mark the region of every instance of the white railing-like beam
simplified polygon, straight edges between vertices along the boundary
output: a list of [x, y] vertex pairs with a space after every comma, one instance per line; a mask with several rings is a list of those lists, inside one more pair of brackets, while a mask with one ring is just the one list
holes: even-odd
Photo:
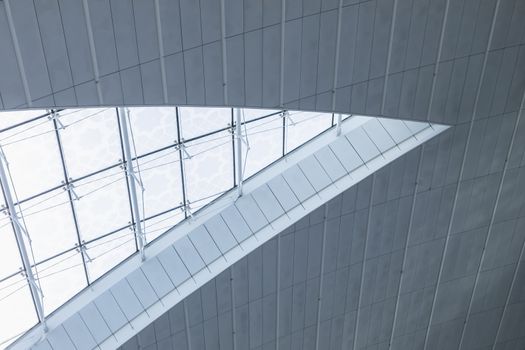
[[45, 331], [47, 331], [46, 323], [43, 305], [42, 293], [38, 285], [34, 276], [25, 241], [23, 235], [23, 227], [18, 218], [14, 204], [7, 176], [6, 174], [8, 165], [6, 159], [2, 156], [0, 159], [0, 180], [3, 191], [8, 212], [12, 225], [17, 242], [25, 274], [36, 310], [37, 316]]
[[236, 158], [236, 165], [237, 163], [236, 171], [237, 179], [238, 195], [240, 196], [242, 195], [243, 177], [243, 167], [242, 144], [243, 140], [242, 129], [241, 110], [237, 108], [233, 109], [235, 120], [235, 132]]
[[122, 138], [125, 160], [125, 167], [126, 175], [129, 180], [129, 187], [131, 200], [131, 204], [134, 217], [134, 232], [141, 257], [141, 260], [144, 261], [146, 257], [144, 248], [146, 243], [144, 233], [141, 226], [141, 219], [137, 194], [137, 180], [132, 161], [130, 141], [128, 126], [128, 110], [124, 108], [118, 108], [118, 118], [119, 118], [122, 130]]

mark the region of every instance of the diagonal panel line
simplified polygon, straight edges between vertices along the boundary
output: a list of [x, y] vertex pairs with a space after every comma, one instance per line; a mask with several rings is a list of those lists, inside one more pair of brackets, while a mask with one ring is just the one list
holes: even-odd
[[[525, 241], [524, 241], [517, 261], [512, 280], [503, 309], [501, 317], [499, 321], [497, 330], [493, 345], [492, 346], [492, 350], [494, 350], [501, 332], [502, 323], [507, 310], [518, 273], [519, 267], [524, 255], [525, 245]], [[508, 161], [510, 157], [514, 140], [519, 122], [523, 113], [525, 98], [525, 91], [521, 103], [511, 141], [508, 152], [505, 159], [505, 165], [500, 186], [498, 190], [498, 195], [497, 199], [498, 200], [503, 186], [503, 180], [505, 176], [508, 164]], [[477, 283], [485, 253], [485, 248], [489, 238], [487, 237], [484, 248], [480, 264], [476, 278], [476, 283]], [[491, 220], [491, 225], [489, 228], [488, 237], [490, 234], [492, 225], [495, 215], [496, 209], [498, 202], [497, 200], [496, 205]], [[463, 328], [461, 341], [463, 341], [466, 325], [469, 314], [468, 314]], [[476, 285], [475, 283], [469, 306], [469, 313], [472, 305], [474, 292]], [[460, 350], [461, 348], [461, 342], [460, 344]]]
[[11, 36], [14, 48], [18, 66], [21, 80], [22, 80], [23, 87], [27, 105], [28, 107], [32, 107], [32, 100], [29, 88], [29, 86], [20, 48], [18, 39], [15, 28], [11, 10], [10, 1], [6, 0], [2, 2], [4, 2], [5, 6], [6, 15]]
[[425, 143], [421, 147], [418, 162], [418, 168], [416, 176], [416, 183], [415, 183], [410, 215], [408, 227], [407, 232], [407, 236], [405, 244], [403, 256], [400, 275], [400, 279], [397, 290], [397, 294], [393, 318], [391, 334], [389, 340], [388, 349], [391, 349], [394, 338], [394, 333], [397, 322], [397, 315], [399, 310], [400, 298], [400, 294], [402, 289], [403, 279], [409, 243], [410, 241], [413, 224], [413, 220], [415, 211], [416, 200], [418, 191], [418, 182], [421, 172], [423, 156], [425, 149]]
[[488, 59], [489, 51], [492, 41], [500, 3], [500, 0], [497, 0], [493, 17], [488, 41], [484, 56], [481, 73], [476, 93], [473, 110], [462, 160], [460, 170], [458, 177], [458, 181], [452, 207], [451, 216], [449, 222], [443, 251], [440, 262], [440, 266], [436, 283], [436, 286], [432, 301], [432, 305], [424, 340], [423, 350], [427, 349], [432, 320], [435, 310], [436, 302], [444, 266], [444, 262], [448, 248], [452, 227], [455, 217], [457, 203], [466, 161], [476, 114], [485, 73]]
[[99, 104], [103, 106], [103, 100], [102, 93], [100, 85], [100, 78], [99, 67], [96, 53], [96, 49], [94, 41], [93, 31], [88, 2], [87, 0], [83, 0], [83, 6], [85, 21], [86, 26], [87, 30], [89, 45], [91, 56], [94, 75], [94, 80], [96, 87]]
[[367, 222], [363, 252], [363, 260], [361, 268], [360, 288], [357, 302], [357, 306], [353, 341], [353, 345], [352, 349], [356, 349], [358, 332], [359, 330], [359, 319], [361, 306], [361, 302], [363, 293], [363, 285], [365, 281], [365, 274], [366, 256], [368, 244], [368, 239], [370, 228], [371, 217], [373, 204], [373, 196], [375, 184], [376, 176], [375, 171], [372, 175], [370, 194], [368, 209], [367, 218]]

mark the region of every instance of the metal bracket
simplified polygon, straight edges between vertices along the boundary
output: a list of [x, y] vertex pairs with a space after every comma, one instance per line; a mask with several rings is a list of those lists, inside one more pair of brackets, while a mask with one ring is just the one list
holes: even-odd
[[181, 211], [185, 213], [187, 218], [190, 219], [194, 216], [193, 215], [190, 201], [188, 200], [187, 199], [186, 203], [180, 202], [180, 206]]
[[180, 150], [184, 155], [183, 159], [191, 159], [192, 157], [192, 156], [187, 150], [184, 139], [181, 139], [181, 142], [175, 145], [175, 149], [179, 151]]
[[53, 120], [56, 121], [57, 124], [60, 130], [61, 128], [62, 130], [66, 128], [64, 124], [61, 122], [59, 117], [60, 117], [59, 113], [55, 110], [49, 110], [48, 113], [49, 113], [48, 118], [48, 120], [53, 121]]
[[81, 197], [77, 194], [74, 188], [75, 187], [74, 184], [70, 182], [66, 183], [65, 181], [62, 181], [63, 186], [64, 184], [63, 190], [65, 191], [69, 191], [72, 195], [75, 198], [73, 199], [79, 201]]
[[288, 110], [285, 110], [281, 112], [280, 115], [282, 118], [286, 119], [288, 125], [295, 126], [296, 124], [296, 123], [291, 116]]
[[89, 255], [87, 247], [85, 245], [85, 240], [84, 242], [83, 240], [81, 245], [75, 244], [77, 252], [82, 254], [86, 257], [88, 262], [93, 262], [93, 260]]
[[336, 129], [336, 135], [339, 136], [341, 135], [342, 127], [342, 114], [337, 114]]

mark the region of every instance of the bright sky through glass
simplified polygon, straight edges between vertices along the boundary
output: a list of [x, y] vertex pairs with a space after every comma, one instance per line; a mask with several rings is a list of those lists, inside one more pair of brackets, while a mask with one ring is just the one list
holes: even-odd
[[[45, 110], [0, 113], [0, 154], [7, 162], [8, 187], [13, 196], [18, 217], [27, 235], [24, 240], [29, 252], [33, 271], [43, 295], [44, 312], [46, 316], [99, 277], [137, 251], [133, 227], [134, 217], [131, 209], [130, 182], [126, 177], [123, 132], [129, 132], [134, 171], [139, 184], [137, 192], [140, 216], [147, 241], [151, 241], [235, 185], [235, 168], [241, 166], [247, 178], [333, 125], [333, 115], [327, 114], [272, 110], [250, 109], [241, 110], [243, 135], [247, 135], [243, 147], [244, 164], [235, 164], [232, 108], [141, 107], [129, 109], [128, 130], [123, 130], [116, 108], [78, 109], [57, 111], [55, 118]], [[0, 348], [4, 348], [20, 335], [38, 322], [30, 291], [28, 287], [12, 225], [5, 203], [4, 196], [0, 196], [3, 214], [0, 218]]]

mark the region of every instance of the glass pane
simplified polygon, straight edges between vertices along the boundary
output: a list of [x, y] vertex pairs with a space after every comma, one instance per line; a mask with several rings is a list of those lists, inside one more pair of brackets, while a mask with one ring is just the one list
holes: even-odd
[[283, 128], [282, 116], [276, 115], [247, 124], [245, 131], [248, 137], [249, 151], [244, 153], [243, 157], [246, 157], [246, 164], [244, 172], [245, 178], [252, 175], [282, 156]]
[[9, 170], [17, 196], [20, 200], [24, 199], [53, 187], [59, 185], [63, 179], [63, 172], [55, 133], [53, 123], [46, 118], [42, 121], [35, 122], [30, 129], [23, 129], [27, 126], [22, 127], [23, 130], [14, 129], [7, 132], [1, 142], [4, 153], [9, 164]]
[[87, 245], [87, 254], [91, 260], [87, 262], [87, 265], [90, 278], [92, 281], [97, 279], [118, 264], [131, 255], [136, 251], [136, 245], [133, 231], [129, 228], [125, 228], [112, 234], [88, 244]]
[[233, 155], [231, 135], [227, 130], [192, 142], [186, 143], [187, 150], [191, 158], [184, 160], [185, 168], [185, 177], [187, 181], [187, 197], [191, 204], [202, 205], [208, 202], [233, 186]]
[[125, 174], [121, 168], [116, 167], [85, 179], [75, 183], [75, 190], [80, 199], [75, 204], [81, 237], [85, 241], [91, 240], [119, 228], [127, 225], [131, 220], [131, 214]]
[[331, 127], [331, 114], [327, 113], [307, 112], [290, 111], [290, 119], [288, 119], [288, 127], [286, 141], [287, 142], [286, 147], [287, 152], [292, 150], [303, 144], [327, 129]]
[[130, 124], [135, 142], [136, 152], [137, 155], [142, 155], [147, 153], [175, 143], [177, 140], [177, 134], [176, 113], [174, 107], [148, 107], [140, 108], [130, 108]]
[[191, 107], [183, 107], [179, 109], [179, 114], [182, 133], [182, 137], [186, 140], [218, 130], [227, 127], [231, 124], [231, 108], [213, 108]]
[[67, 193], [62, 188], [21, 204], [24, 222], [28, 233], [32, 241], [32, 246], [35, 258], [37, 262], [47, 258], [75, 246], [78, 241], [68, 197]]
[[179, 208], [170, 211], [166, 213], [147, 220], [146, 220], [144, 228], [146, 233], [147, 241], [150, 242], [161, 235], [180, 222], [184, 219], [184, 211]]
[[82, 260], [81, 254], [75, 250], [73, 250], [44, 263], [38, 266], [38, 272], [37, 276], [43, 295], [44, 311], [45, 315], [48, 315], [71, 298], [80, 291], [87, 286]]
[[[47, 114], [47, 110], [25, 110], [23, 111], [3, 111], [0, 120], [0, 133], [4, 129], [12, 126], [43, 115]], [[27, 124], [22, 126], [17, 127], [17, 132], [28, 128], [31, 124]], [[41, 120], [48, 120], [46, 118]]]
[[[140, 205], [144, 204], [144, 212], [141, 217], [143, 218], [152, 216], [181, 204], [183, 202], [179, 151], [173, 148], [165, 151], [159, 152], [143, 158], [139, 159], [139, 166], [134, 167], [137, 174], [143, 182], [144, 192], [139, 188], [137, 192], [139, 199]], [[137, 170], [140, 169], [140, 174]]]
[[8, 220], [0, 222], [0, 280], [10, 275], [19, 271], [23, 267], [16, 240], [10, 221]]
[[67, 111], [59, 118], [66, 128], [60, 131], [66, 162], [70, 177], [76, 178], [117, 163], [122, 157], [118, 126], [118, 122], [115, 109], [85, 109], [71, 112]]
[[1, 327], [0, 336], [0, 349], [6, 347], [20, 336], [24, 332], [36, 324], [38, 321], [28, 285], [24, 277], [19, 274], [0, 283], [0, 323]]
[[281, 111], [282, 110], [264, 109], [241, 109], [241, 116], [243, 121], [247, 121], [251, 120], [270, 115], [271, 114], [280, 113]]

